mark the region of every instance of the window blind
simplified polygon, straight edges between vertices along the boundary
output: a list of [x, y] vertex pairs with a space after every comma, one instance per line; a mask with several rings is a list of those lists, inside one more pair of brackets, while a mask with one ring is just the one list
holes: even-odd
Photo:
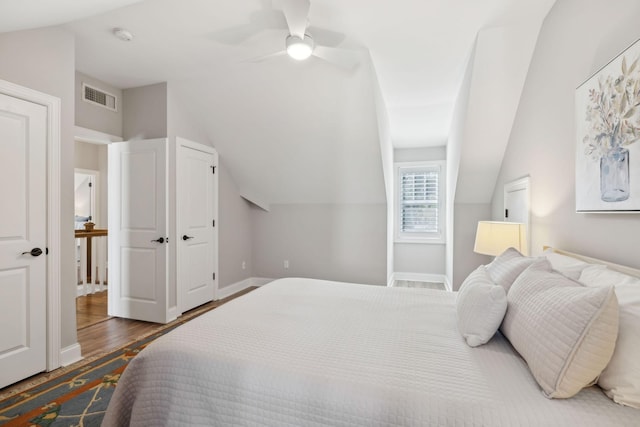
[[400, 231], [403, 233], [439, 233], [439, 184], [440, 174], [438, 168], [423, 168], [419, 170], [413, 169], [401, 170], [400, 177], [400, 200], [401, 206], [400, 211]]

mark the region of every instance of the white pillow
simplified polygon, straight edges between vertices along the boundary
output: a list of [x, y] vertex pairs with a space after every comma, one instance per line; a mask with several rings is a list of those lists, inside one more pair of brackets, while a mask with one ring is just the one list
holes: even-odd
[[543, 258], [526, 269], [513, 284], [507, 296], [508, 308], [501, 329], [503, 333], [526, 361], [534, 377], [548, 398], [569, 398], [593, 382], [607, 365], [614, 350], [618, 327], [618, 307], [613, 287], [588, 288], [552, 270], [548, 261]]
[[581, 273], [584, 269], [592, 264], [579, 260], [575, 258], [554, 252], [552, 248], [548, 248], [542, 253], [550, 263], [553, 269], [572, 279], [577, 280], [579, 279]]
[[616, 402], [622, 404], [636, 408], [640, 408], [640, 279], [607, 269], [602, 266], [594, 266], [584, 269], [579, 280], [587, 286], [614, 286], [619, 306], [619, 328], [618, 337], [613, 355], [609, 363], [600, 376], [598, 383], [608, 396]]
[[487, 343], [493, 336], [503, 320], [507, 307], [506, 294], [504, 288], [493, 283], [488, 275], [484, 266], [480, 266], [467, 277], [463, 283], [457, 296], [456, 303], [457, 327], [469, 346], [474, 347]]
[[503, 287], [507, 293], [508, 293], [511, 286], [516, 279], [528, 266], [532, 264], [535, 258], [527, 257], [524, 256], [514, 248], [508, 248], [503, 253], [498, 256], [489, 264], [485, 267], [488, 273], [493, 282]]

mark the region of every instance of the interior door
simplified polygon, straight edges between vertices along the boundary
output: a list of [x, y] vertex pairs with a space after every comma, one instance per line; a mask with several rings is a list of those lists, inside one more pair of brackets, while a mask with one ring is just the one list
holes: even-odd
[[167, 143], [165, 139], [129, 141], [110, 144], [108, 148], [108, 202], [109, 298], [108, 309], [109, 315], [152, 322], [165, 323], [169, 320], [167, 314], [168, 241], [167, 206]]
[[504, 187], [504, 221], [521, 223], [525, 224], [525, 234], [527, 252], [530, 253], [530, 203], [529, 176], [521, 179], [507, 183]]
[[0, 188], [0, 198], [2, 205], [0, 216], [0, 326], [0, 388], [16, 382], [46, 369], [46, 233], [46, 194], [47, 107], [0, 94]]
[[217, 155], [212, 148], [177, 138], [177, 216], [179, 239], [177, 243], [178, 259], [178, 284], [180, 299], [180, 311], [184, 312], [214, 299], [217, 288], [215, 277], [216, 267], [215, 223], [216, 215], [214, 211], [217, 191], [215, 169], [217, 162]]

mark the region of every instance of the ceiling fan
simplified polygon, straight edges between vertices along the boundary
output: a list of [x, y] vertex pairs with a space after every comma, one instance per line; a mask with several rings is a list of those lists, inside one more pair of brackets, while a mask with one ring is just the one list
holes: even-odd
[[355, 51], [336, 48], [345, 38], [344, 34], [309, 26], [308, 19], [310, 8], [310, 0], [281, 0], [282, 11], [278, 11], [271, 6], [271, 1], [264, 0], [262, 10], [251, 13], [249, 24], [226, 30], [216, 34], [218, 41], [229, 44], [240, 44], [260, 31], [272, 29], [288, 29], [289, 33], [284, 40], [284, 49], [279, 51], [247, 60], [247, 62], [261, 62], [282, 56], [288, 56], [298, 61], [303, 61], [314, 56], [343, 68], [350, 70], [354, 69], [359, 62]]

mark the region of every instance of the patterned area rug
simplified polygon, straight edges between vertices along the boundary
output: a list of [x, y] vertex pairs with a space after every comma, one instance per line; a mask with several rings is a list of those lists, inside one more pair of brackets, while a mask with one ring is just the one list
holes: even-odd
[[82, 364], [76, 368], [23, 392], [14, 395], [0, 402], [0, 425], [9, 426], [100, 426], [116, 384], [127, 365], [149, 343], [180, 325], [174, 325], [90, 362]]
[[115, 387], [122, 373], [130, 361], [151, 342], [186, 322], [225, 303], [233, 298], [218, 301], [215, 305], [203, 306], [185, 314], [171, 324], [161, 325], [153, 332], [117, 350], [53, 371], [45, 376], [34, 385], [0, 394], [0, 425], [9, 427], [38, 426], [100, 426]]

